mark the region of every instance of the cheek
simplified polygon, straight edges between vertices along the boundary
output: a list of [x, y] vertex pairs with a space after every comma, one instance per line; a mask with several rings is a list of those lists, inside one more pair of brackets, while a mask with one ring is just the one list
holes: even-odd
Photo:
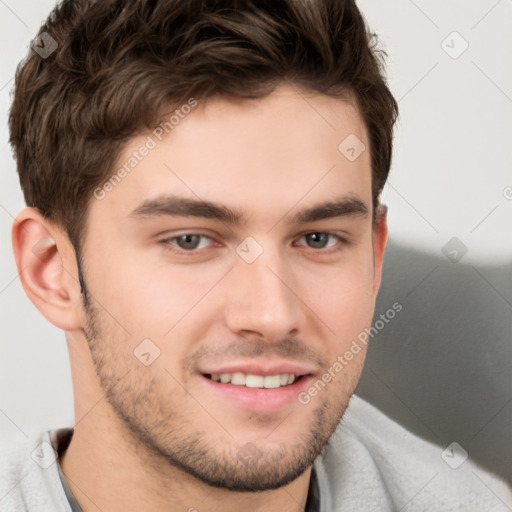
[[371, 323], [375, 303], [373, 258], [371, 249], [355, 251], [338, 265], [333, 267], [329, 266], [317, 270], [314, 279], [311, 275], [303, 284], [303, 289], [315, 290], [314, 293], [309, 293], [311, 308], [329, 329], [327, 334], [335, 338], [336, 350], [341, 350]]
[[117, 258], [91, 262], [89, 274], [91, 278], [86, 281], [94, 298], [100, 303], [110, 316], [134, 337], [152, 337], [161, 338], [187, 315], [191, 314], [195, 306], [213, 285], [216, 279], [214, 275], [206, 276], [202, 273], [200, 279], [194, 272], [192, 264], [186, 268], [168, 265], [126, 252]]
[[337, 339], [344, 344], [354, 338], [370, 324], [373, 313], [373, 295], [369, 289], [372, 284], [372, 280], [368, 279], [368, 284], [363, 286], [358, 282], [332, 282], [330, 288], [330, 293], [324, 295], [322, 311], [325, 317], [329, 319], [329, 325], [334, 332]]

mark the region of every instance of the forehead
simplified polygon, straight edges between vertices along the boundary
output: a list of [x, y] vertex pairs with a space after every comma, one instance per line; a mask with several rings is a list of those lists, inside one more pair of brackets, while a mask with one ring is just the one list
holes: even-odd
[[212, 201], [246, 213], [246, 217], [270, 221], [299, 202], [304, 206], [315, 201], [333, 199], [342, 195], [356, 196], [371, 205], [371, 164], [366, 129], [356, 108], [343, 100], [289, 86], [281, 86], [266, 97], [254, 100], [211, 99], [192, 108], [182, 109], [177, 116], [173, 109], [156, 130], [138, 135], [125, 146], [112, 173], [107, 192], [102, 200], [92, 201], [91, 215], [108, 215], [118, 219], [125, 217], [142, 202], [167, 194]]

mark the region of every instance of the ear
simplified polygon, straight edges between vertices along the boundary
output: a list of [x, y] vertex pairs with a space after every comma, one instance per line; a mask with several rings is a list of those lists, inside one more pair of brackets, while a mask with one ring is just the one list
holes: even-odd
[[374, 261], [374, 292], [376, 297], [381, 283], [382, 270], [384, 255], [388, 237], [387, 216], [387, 206], [383, 205], [379, 205], [376, 212], [376, 217], [373, 228], [373, 239]]
[[28, 297], [45, 317], [54, 325], [64, 330], [69, 331], [81, 328], [81, 295], [74, 249], [66, 234], [57, 226], [43, 217], [38, 211], [32, 208], [26, 208], [17, 215], [12, 228], [12, 242], [15, 260], [19, 276], [24, 289]]

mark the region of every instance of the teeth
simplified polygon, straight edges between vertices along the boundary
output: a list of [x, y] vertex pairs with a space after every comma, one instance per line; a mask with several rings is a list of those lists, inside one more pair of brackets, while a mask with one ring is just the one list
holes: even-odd
[[239, 385], [242, 386], [246, 384], [246, 376], [242, 373], [240, 373], [236, 372], [238, 373], [233, 373], [231, 376], [231, 384], [235, 385]]
[[224, 384], [231, 383], [232, 385], [245, 386], [251, 388], [260, 388], [273, 389], [292, 384], [298, 378], [293, 374], [280, 374], [268, 376], [263, 376], [251, 374], [246, 374], [239, 372], [233, 373], [211, 374], [211, 379]]
[[264, 380], [264, 387], [269, 389], [276, 388], [280, 387], [280, 375], [277, 375], [273, 376], [266, 376]]
[[250, 375], [247, 375], [245, 380], [245, 384], [247, 387], [256, 388], [263, 388], [264, 386], [264, 377], [262, 376], [253, 375], [249, 374]]

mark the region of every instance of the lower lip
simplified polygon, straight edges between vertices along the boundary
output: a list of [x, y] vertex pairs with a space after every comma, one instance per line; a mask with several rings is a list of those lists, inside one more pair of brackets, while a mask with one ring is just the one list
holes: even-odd
[[240, 386], [229, 384], [225, 384], [215, 381], [204, 376], [201, 376], [203, 381], [214, 392], [242, 408], [252, 412], [265, 413], [273, 413], [278, 412], [287, 407], [298, 403], [298, 395], [307, 388], [312, 377], [310, 376], [304, 376], [290, 385], [272, 389], [262, 388], [251, 388], [244, 386]]

